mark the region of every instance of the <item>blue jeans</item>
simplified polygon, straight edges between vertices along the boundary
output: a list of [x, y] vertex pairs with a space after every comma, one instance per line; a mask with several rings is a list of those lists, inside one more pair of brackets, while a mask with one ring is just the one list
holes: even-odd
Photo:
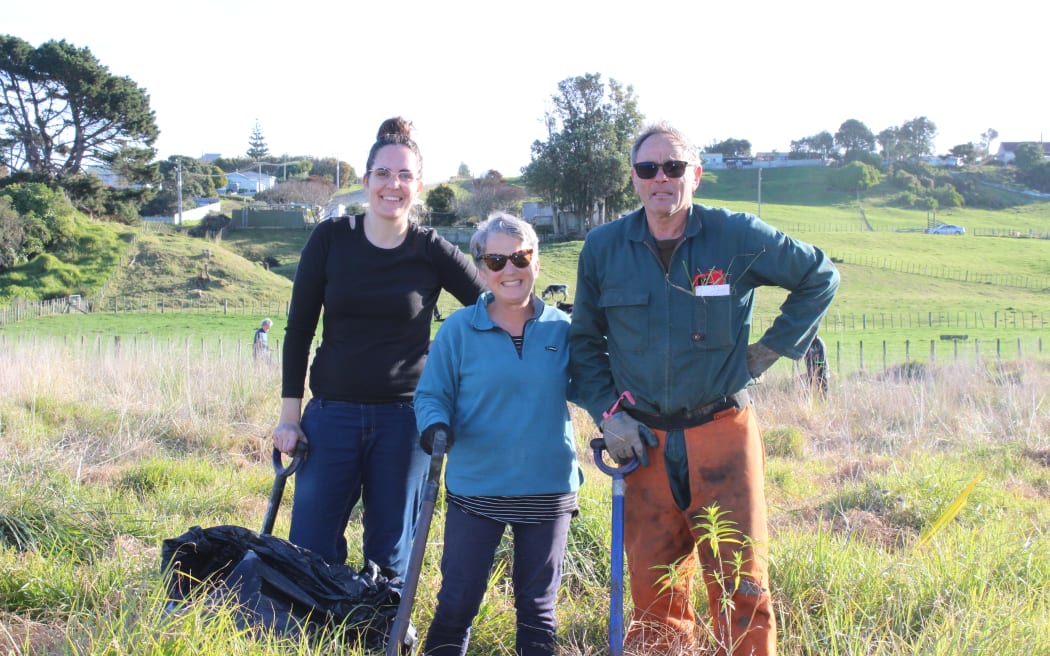
[[[442, 581], [434, 617], [428, 632], [424, 649], [425, 656], [464, 656], [467, 652], [471, 626], [482, 602], [498, 546], [507, 524], [467, 513], [453, 504], [448, 504], [446, 513], [445, 542], [441, 562]], [[510, 524], [513, 535], [513, 567], [512, 576], [517, 616], [516, 653], [525, 656], [552, 656], [556, 649], [556, 628], [555, 608], [571, 513], [566, 513], [557, 519], [537, 524]]]
[[309, 443], [309, 454], [295, 476], [295, 489], [289, 540], [321, 556], [330, 564], [344, 564], [347, 559], [346, 529], [351, 513], [359, 500], [363, 502], [363, 556], [403, 578], [406, 574], [413, 534], [425, 484], [429, 459], [419, 446], [413, 405], [409, 402], [382, 404], [363, 404], [315, 399], [309, 400], [300, 423]]

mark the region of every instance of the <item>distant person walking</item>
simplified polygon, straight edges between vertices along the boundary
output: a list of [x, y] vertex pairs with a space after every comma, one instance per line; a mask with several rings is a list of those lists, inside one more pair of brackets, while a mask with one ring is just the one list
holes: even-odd
[[254, 357], [257, 361], [263, 359], [269, 359], [270, 349], [268, 343], [268, 332], [273, 324], [271, 318], [264, 318], [255, 332], [253, 340], [253, 353]]
[[824, 341], [817, 335], [811, 343], [804, 357], [808, 389], [817, 391], [823, 401], [827, 399], [828, 391], [829, 375], [827, 365], [826, 347]]

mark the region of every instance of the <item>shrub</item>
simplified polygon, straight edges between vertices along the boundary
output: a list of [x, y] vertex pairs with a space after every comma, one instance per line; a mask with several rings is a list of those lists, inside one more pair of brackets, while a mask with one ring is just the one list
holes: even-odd
[[773, 457], [802, 458], [806, 444], [806, 439], [802, 430], [793, 426], [770, 428], [763, 431], [767, 455]]

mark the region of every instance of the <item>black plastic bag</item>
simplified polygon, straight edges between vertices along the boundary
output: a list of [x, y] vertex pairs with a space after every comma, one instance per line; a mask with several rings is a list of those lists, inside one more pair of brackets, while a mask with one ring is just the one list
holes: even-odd
[[170, 610], [175, 610], [186, 601], [202, 597], [216, 599], [236, 598], [238, 620], [244, 627], [259, 628], [282, 636], [313, 635], [326, 628], [344, 627], [346, 637], [368, 649], [382, 650], [397, 612], [402, 582], [399, 578], [390, 578], [373, 563], [367, 563], [359, 572], [347, 566], [330, 566], [321, 557], [286, 540], [238, 526], [223, 525], [209, 528], [193, 527], [179, 537], [163, 540], [160, 568], [165, 577]]

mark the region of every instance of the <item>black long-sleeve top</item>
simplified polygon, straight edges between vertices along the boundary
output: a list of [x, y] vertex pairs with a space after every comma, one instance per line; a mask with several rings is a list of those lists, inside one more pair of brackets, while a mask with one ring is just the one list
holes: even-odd
[[363, 217], [357, 217], [354, 229], [346, 216], [321, 222], [314, 229], [302, 251], [294, 281], [283, 349], [282, 398], [303, 398], [310, 349], [323, 308], [323, 337], [309, 368], [311, 393], [318, 398], [363, 403], [381, 403], [411, 400], [429, 350], [431, 318], [440, 292], [445, 289], [466, 306], [475, 303], [484, 286], [473, 263], [462, 251], [429, 228], [412, 224], [403, 243], [390, 250], [372, 245], [364, 235]]

